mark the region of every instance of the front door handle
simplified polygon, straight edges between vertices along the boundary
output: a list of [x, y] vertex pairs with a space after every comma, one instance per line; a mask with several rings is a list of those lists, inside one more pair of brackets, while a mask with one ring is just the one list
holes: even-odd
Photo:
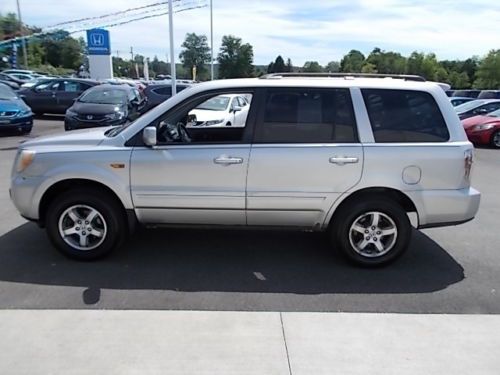
[[214, 159], [214, 163], [217, 164], [225, 165], [238, 164], [242, 164], [243, 162], [243, 158], [237, 157], [233, 157], [225, 155], [222, 155]]
[[342, 157], [334, 156], [329, 159], [329, 162], [333, 164], [342, 165], [347, 164], [358, 163], [359, 159], [358, 157], [348, 157], [344, 156]]

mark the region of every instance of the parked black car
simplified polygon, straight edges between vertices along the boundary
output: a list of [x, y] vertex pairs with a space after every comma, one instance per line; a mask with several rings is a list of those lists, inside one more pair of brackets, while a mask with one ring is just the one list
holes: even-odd
[[3, 84], [4, 83], [8, 84], [11, 88], [15, 89], [19, 89], [24, 82], [25, 84], [25, 82], [10, 75], [5, 73], [0, 73], [0, 82], [1, 80]]
[[481, 90], [468, 89], [466, 90], [455, 90], [452, 95], [454, 97], [464, 97], [477, 98]]
[[99, 84], [99, 82], [85, 79], [61, 78], [56, 78], [42, 81], [29, 88], [23, 88], [18, 92], [20, 97], [29, 105], [34, 113], [40, 115], [44, 113], [57, 113], [64, 114], [68, 108], [72, 105], [75, 99], [88, 89]]
[[[144, 93], [148, 99], [147, 110], [150, 110], [171, 97], [172, 95], [171, 84], [151, 84], [144, 89]], [[181, 84], [176, 84], [177, 93], [191, 86], [182, 84]]]
[[500, 99], [500, 90], [482, 90], [479, 95], [478, 98], [479, 99]]
[[86, 91], [82, 96], [75, 100], [73, 105], [66, 111], [65, 122], [65, 130], [71, 130], [95, 127], [103, 127], [123, 124], [129, 121], [133, 121], [144, 112], [147, 102], [146, 97], [137, 90], [139, 89], [124, 85], [101, 84]]

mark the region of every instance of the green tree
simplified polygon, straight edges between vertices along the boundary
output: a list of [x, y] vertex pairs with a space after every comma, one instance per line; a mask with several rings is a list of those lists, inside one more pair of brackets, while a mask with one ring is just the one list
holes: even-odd
[[316, 61], [306, 61], [303, 67], [303, 72], [316, 73], [322, 72], [323, 69], [322, 68], [320, 64]]
[[500, 49], [495, 50], [491, 50], [484, 59], [480, 63], [476, 73], [477, 78], [474, 82], [474, 87], [482, 89], [496, 89], [500, 88]]
[[278, 73], [287, 72], [287, 67], [282, 57], [280, 55], [276, 57], [275, 61], [270, 63], [267, 68], [267, 73]]
[[352, 73], [361, 72], [363, 66], [365, 61], [365, 57], [360, 51], [356, 50], [351, 50], [348, 54], [343, 57], [340, 64], [340, 70], [343, 72], [350, 72]]
[[290, 58], [288, 58], [286, 64], [285, 71], [288, 72], [293, 72], [293, 66], [292, 62]]
[[27, 48], [28, 62], [29, 66], [39, 66], [43, 64], [46, 52], [42, 45], [38, 42], [32, 42], [28, 43]]
[[361, 70], [362, 73], [366, 73], [371, 74], [378, 73], [376, 65], [366, 61]]
[[367, 62], [375, 66], [375, 70], [379, 73], [384, 74], [404, 74], [406, 67], [406, 58], [398, 53], [389, 51], [389, 52], [384, 51], [379, 48], [375, 48], [366, 59]]
[[286, 72], [286, 68], [284, 59], [279, 55], [278, 55], [275, 60], [274, 65], [274, 71], [277, 72]]
[[254, 72], [253, 61], [253, 48], [249, 43], [242, 44], [242, 39], [231, 35], [223, 36], [219, 54], [217, 59], [219, 64], [219, 78], [226, 78], [252, 77]]
[[337, 61], [331, 61], [324, 67], [325, 72], [332, 73], [336, 73], [340, 71], [340, 63]]
[[207, 42], [207, 37], [204, 35], [198, 35], [194, 33], [187, 33], [182, 45], [183, 51], [179, 55], [184, 67], [187, 71], [192, 72], [192, 69], [195, 65], [198, 76], [203, 77], [206, 75], [207, 71], [205, 64], [210, 64], [210, 49]]
[[80, 44], [78, 40], [69, 37], [60, 42], [60, 66], [65, 68], [74, 69], [78, 69], [82, 63], [83, 59], [83, 52]]
[[276, 72], [275, 71], [274, 66], [274, 62], [270, 62], [267, 68], [267, 72], [268, 74]]
[[434, 74], [434, 81], [441, 82], [448, 82], [449, 78], [449, 75], [446, 69], [443, 67], [439, 65], [438, 65]]
[[151, 70], [153, 71], [155, 76], [160, 74], [165, 75], [169, 73], [169, 68], [167, 63], [163, 61], [160, 61], [157, 56], [154, 56], [154, 57], [150, 65]]
[[0, 29], [4, 35], [4, 38], [10, 39], [15, 37], [19, 35], [19, 29], [20, 31], [19, 22], [15, 13], [8, 13], [4, 16], [3, 17], [0, 13]]
[[450, 84], [453, 89], [466, 89], [470, 88], [471, 85], [467, 73], [465, 72], [458, 73], [457, 71], [451, 71], [453, 72], [449, 73], [447, 82]]
[[439, 68], [439, 64], [437, 61], [435, 54], [431, 53], [427, 54], [421, 53], [414, 51], [410, 56], [407, 61], [406, 73], [411, 74], [419, 75], [423, 77], [428, 80], [436, 80], [436, 73]]

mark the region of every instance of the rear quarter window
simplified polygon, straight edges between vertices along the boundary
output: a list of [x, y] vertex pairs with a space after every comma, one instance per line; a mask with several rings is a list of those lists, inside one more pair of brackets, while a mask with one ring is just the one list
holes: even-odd
[[449, 140], [449, 134], [447, 126], [439, 108], [432, 95], [426, 92], [409, 90], [362, 89], [362, 94], [366, 105], [376, 143], [397, 143], [402, 142], [406, 143], [425, 142], [445, 142]]

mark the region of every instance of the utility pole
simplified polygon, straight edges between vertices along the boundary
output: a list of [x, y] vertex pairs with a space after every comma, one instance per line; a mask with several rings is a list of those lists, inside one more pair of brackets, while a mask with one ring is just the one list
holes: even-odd
[[213, 51], [213, 0], [210, 0], [210, 24], [211, 44], [211, 80], [215, 79], [214, 78], [214, 65], [213, 60], [214, 62]]
[[168, 3], [169, 12], [168, 10], [169, 18], [169, 29], [170, 47], [171, 69], [171, 74], [172, 96], [176, 95], [176, 69], [175, 65], [174, 46], [173, 23], [173, 10], [172, 1], [174, 0], [169, 0]]
[[133, 62], [134, 58], [133, 48], [131, 45], [130, 49], [131, 59]]
[[26, 45], [26, 41], [24, 37], [23, 26], [21, 13], [19, 0], [17, 0], [17, 7], [18, 17], [20, 25], [20, 29], [22, 44], [24, 63], [25, 69], [29, 68], [28, 67], [28, 59]]

